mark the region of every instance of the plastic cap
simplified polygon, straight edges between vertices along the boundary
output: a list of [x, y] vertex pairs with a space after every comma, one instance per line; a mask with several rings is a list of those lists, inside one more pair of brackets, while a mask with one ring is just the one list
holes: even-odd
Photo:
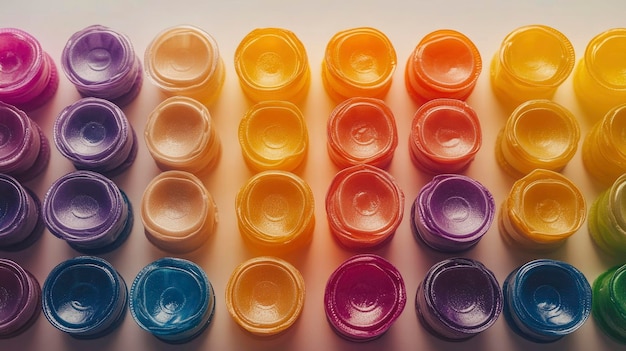
[[0, 28], [0, 101], [17, 106], [19, 109], [32, 110], [45, 104], [56, 92], [59, 82], [57, 70], [53, 60], [41, 47], [40, 43], [31, 35], [19, 29], [11, 28]]
[[322, 68], [322, 76], [326, 91], [335, 100], [340, 101], [350, 97], [370, 97], [381, 98], [385, 96], [391, 86], [393, 74], [396, 68], [397, 62], [396, 52], [392, 44], [385, 34], [375, 28], [365, 27], [359, 27], [337, 32], [327, 44]]
[[422, 103], [426, 101], [438, 98], [450, 98], [464, 100], [471, 94], [482, 69], [482, 61], [479, 51], [471, 40], [460, 32], [446, 29], [432, 32], [426, 35], [417, 45], [408, 60], [405, 71], [405, 81], [407, 90], [413, 99]]
[[491, 65], [491, 83], [494, 93], [502, 102], [513, 107], [524, 101], [536, 99], [551, 99], [557, 89], [571, 73], [574, 67], [575, 57], [573, 46], [566, 36], [554, 28], [543, 25], [531, 25], [518, 28], [508, 34], [504, 39], [498, 52], [494, 55]]
[[41, 311], [40, 307], [41, 295], [40, 285], [34, 276], [15, 262], [8, 259], [0, 258], [0, 339], [9, 338], [16, 336], [29, 328], [37, 319]]
[[200, 179], [190, 173], [179, 171], [167, 171], [158, 175], [149, 183], [144, 192], [142, 200], [141, 216], [147, 238], [156, 246], [166, 251], [175, 252], [191, 252], [201, 246], [214, 231], [217, 224], [217, 208], [212, 197]]
[[130, 310], [133, 318], [139, 326], [161, 340], [173, 344], [186, 343], [201, 334], [211, 322], [215, 309], [215, 292], [203, 269], [191, 261], [178, 258], [165, 257], [153, 262], [142, 269], [135, 278], [130, 290]]
[[303, 98], [310, 83], [310, 72], [307, 54], [304, 46], [294, 33], [288, 30], [279, 28], [259, 28], [250, 32], [244, 37], [235, 51], [234, 64], [243, 91], [250, 99], [256, 102], [267, 100], [281, 100], [297, 102]]
[[611, 187], [603, 192], [597, 197], [589, 211], [588, 218], [588, 225], [589, 233], [595, 243], [607, 253], [618, 256], [626, 252], [626, 174], [621, 176], [615, 181]]
[[482, 145], [482, 133], [479, 119], [473, 108], [463, 101], [452, 99], [436, 99], [427, 102], [418, 109], [413, 117], [409, 139], [410, 154], [413, 161], [418, 167], [430, 173], [455, 173], [463, 171], [467, 168]]
[[381, 336], [392, 326], [404, 309], [406, 302], [406, 291], [403, 279], [396, 267], [381, 257], [373, 254], [356, 255], [342, 263], [331, 275], [327, 282], [324, 295], [324, 302], [327, 319], [336, 332], [341, 336], [351, 341], [363, 342], [375, 339]]
[[437, 263], [430, 268], [424, 279], [418, 288], [416, 296], [416, 309], [421, 322], [428, 331], [442, 339], [458, 341], [470, 338], [486, 330], [494, 324], [502, 311], [503, 297], [498, 283], [493, 273], [481, 263], [472, 259], [460, 258], [452, 258]]
[[305, 287], [303, 277], [296, 268], [284, 260], [268, 256], [263, 256], [248, 260], [238, 266], [231, 275], [227, 284], [225, 301], [227, 309], [235, 322], [250, 333], [261, 336], [268, 336], [277, 334], [286, 330], [294, 324], [300, 315], [303, 308], [305, 297]]
[[585, 168], [593, 177], [609, 187], [619, 176], [626, 172], [626, 141], [623, 137], [626, 132], [626, 103], [615, 107], [608, 111], [604, 117], [594, 125], [585, 138], [582, 148], [582, 157]]
[[149, 151], [158, 166], [164, 170], [180, 170], [195, 173], [209, 172], [218, 161], [221, 151], [220, 139], [214, 126], [208, 109], [199, 102], [191, 98], [179, 96], [169, 98], [160, 103], [149, 115], [144, 134], [145, 141]]
[[626, 60], [626, 56], [622, 48], [626, 45], [626, 28], [613, 28], [599, 34], [589, 41], [583, 57], [579, 62], [574, 73], [574, 90], [580, 103], [589, 113], [599, 117], [615, 106], [626, 103]]
[[626, 328], [623, 327], [626, 325], [626, 293], [626, 265], [614, 267], [601, 274], [593, 283], [592, 313], [595, 321], [603, 332], [622, 344], [626, 343]]
[[412, 207], [411, 214], [413, 227], [419, 237], [430, 247], [436, 250], [446, 252], [453, 252], [467, 250], [476, 244], [488, 231], [495, 215], [495, 204], [492, 194], [479, 182], [466, 176], [460, 175], [437, 175], [421, 189]]
[[25, 112], [13, 106], [0, 102], [0, 173], [4, 173], [12, 176], [21, 181], [31, 180], [37, 176], [47, 167], [50, 157], [50, 150], [48, 140], [38, 125], [27, 116]]
[[42, 235], [44, 226], [41, 211], [41, 206], [38, 197], [31, 191], [23, 186], [14, 178], [4, 174], [0, 174], [0, 209], [0, 250], [13, 251], [22, 250], [34, 243]]
[[370, 248], [381, 244], [391, 239], [402, 220], [404, 211], [404, 194], [395, 180], [388, 172], [373, 166], [362, 164], [346, 168], [337, 173], [329, 186], [326, 196], [326, 212], [331, 231], [337, 240], [343, 245], [349, 248]]
[[576, 118], [564, 107], [554, 102], [547, 100], [531, 100], [523, 103], [515, 109], [507, 120], [505, 126], [499, 134], [496, 144], [496, 157], [499, 164], [506, 172], [517, 178], [521, 177], [533, 170], [539, 168], [557, 171], [562, 170], [573, 157], [577, 150], [580, 137], [580, 130]]
[[392, 159], [398, 143], [398, 134], [394, 114], [384, 101], [374, 98], [355, 97], [346, 100], [336, 106], [331, 113], [327, 123], [328, 145], [328, 153], [334, 163], [343, 168], [353, 165], [367, 163], [381, 168], [388, 166]]
[[308, 149], [309, 137], [306, 122], [299, 108], [291, 102], [272, 100], [258, 103], [250, 107], [240, 122], [238, 131], [239, 141], [245, 161], [255, 170], [260, 171], [273, 169], [278, 170], [291, 171], [298, 167], [305, 159]]
[[315, 221], [313, 192], [307, 183], [299, 177], [292, 173], [283, 171], [265, 171], [252, 176], [240, 189], [236, 198], [236, 213], [240, 232], [244, 239], [253, 247], [264, 253], [276, 254], [299, 249], [311, 242]]
[[504, 314], [510, 327], [521, 336], [529, 340], [542, 343], [555, 341], [575, 331], [584, 324], [591, 312], [592, 292], [589, 284], [582, 272], [569, 264], [554, 260], [542, 259], [528, 262], [512, 272], [507, 278], [503, 286], [505, 303]]
[[127, 36], [112, 29], [101, 25], [92, 25], [75, 33], [70, 37], [63, 50], [61, 60], [63, 69], [67, 78], [74, 84], [81, 95], [87, 97], [96, 97], [109, 100], [121, 105], [125, 105], [134, 99], [138, 94], [143, 80], [140, 61], [136, 55], [130, 40]]
[[113, 181], [98, 173], [87, 171], [75, 171], [62, 176], [51, 185], [46, 194], [43, 201], [43, 217], [46, 225], [52, 234], [66, 241], [71, 247], [83, 253], [98, 254], [109, 252], [120, 246], [127, 238], [132, 228], [133, 218], [132, 207], [126, 196]]
[[127, 288], [123, 279], [108, 262], [100, 258], [88, 256], [81, 256], [62, 262], [51, 271], [44, 283], [42, 295], [42, 307], [44, 315], [55, 328], [77, 338], [90, 339], [101, 337], [111, 332], [120, 325], [125, 316], [128, 302]]
[[213, 102], [221, 91], [225, 75], [224, 65], [215, 39], [198, 27], [185, 25], [181, 25], [167, 29], [159, 33], [147, 47], [144, 60], [146, 72], [154, 84], [169, 95], [181, 95], [190, 97], [207, 104]]
[[586, 217], [586, 204], [584, 196], [575, 184], [561, 174], [547, 170], [539, 169], [533, 171], [513, 184], [511, 191], [501, 208], [500, 223], [500, 231], [506, 241], [516, 246], [534, 250], [553, 249], [561, 245], [582, 226]]
[[110, 101], [98, 98], [83, 98], [68, 106], [57, 116], [54, 125], [54, 142], [61, 154], [70, 160], [77, 169], [91, 170], [111, 176], [121, 173], [133, 163], [137, 153], [137, 145], [135, 132], [121, 109]]

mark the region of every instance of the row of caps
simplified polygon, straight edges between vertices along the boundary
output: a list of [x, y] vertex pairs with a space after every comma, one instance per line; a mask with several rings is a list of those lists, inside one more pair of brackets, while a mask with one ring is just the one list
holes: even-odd
[[[51, 270], [41, 290], [38, 280], [12, 260], [0, 259], [1, 285], [7, 293], [0, 323], [0, 338], [13, 337], [26, 330], [37, 318], [41, 310], [54, 327], [76, 338], [89, 339], [99, 338], [113, 331], [124, 321], [128, 304], [133, 318], [141, 328], [167, 343], [185, 343], [200, 335], [211, 322], [216, 306], [214, 289], [202, 268], [192, 262], [183, 259], [166, 257], [150, 263], [138, 273], [129, 289], [120, 274], [105, 260], [91, 256], [81, 256], [62, 262]], [[420, 321], [427, 331], [442, 339], [457, 341], [466, 340], [490, 328], [503, 313], [509, 327], [524, 338], [539, 343], [554, 342], [579, 329], [593, 312], [594, 318], [603, 331], [618, 341], [625, 342], [623, 289], [626, 273], [626, 265], [608, 270], [595, 280], [592, 288], [582, 273], [571, 265], [560, 261], [545, 259], [533, 260], [515, 269], [508, 275], [501, 288], [493, 273], [478, 261], [465, 258], [450, 258], [434, 264], [419, 285], [415, 297], [415, 309]], [[324, 306], [328, 322], [339, 335], [350, 341], [360, 342], [372, 340], [381, 336], [393, 325], [404, 309], [407, 297], [403, 278], [397, 268], [380, 256], [360, 253], [343, 262], [329, 277], [325, 287]], [[248, 332], [261, 336], [275, 335], [289, 329], [300, 316], [305, 298], [305, 283], [299, 271], [288, 262], [272, 256], [260, 256], [241, 263], [232, 273], [225, 289], [225, 304], [234, 321]], [[273, 293], [258, 294], [259, 288], [272, 285]]]

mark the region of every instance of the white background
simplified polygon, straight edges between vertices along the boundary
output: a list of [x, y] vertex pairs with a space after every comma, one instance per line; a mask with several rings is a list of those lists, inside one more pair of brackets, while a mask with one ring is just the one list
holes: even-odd
[[[492, 191], [499, 209], [514, 180], [498, 169], [494, 156], [495, 137], [509, 114], [495, 101], [489, 86], [488, 65], [504, 36], [517, 27], [529, 24], [545, 24], [560, 30], [572, 41], [578, 61], [591, 37], [609, 28], [626, 26], [626, 2], [616, 1], [468, 1], [349, 0], [341, 1], [221, 1], [197, 0], [139, 1], [4, 0], [0, 8], [0, 26], [21, 28], [36, 36], [58, 65], [63, 45], [73, 33], [89, 25], [102, 24], [128, 34], [141, 60], [147, 45], [157, 33], [168, 27], [180, 24], [193, 24], [204, 29], [216, 38], [226, 65], [226, 82], [220, 98], [210, 109], [223, 144], [223, 155], [216, 169], [204, 181], [217, 202], [220, 218], [218, 230], [201, 249], [183, 257], [193, 260], [203, 267], [217, 292], [217, 311], [211, 326], [197, 339], [187, 344], [174, 347], [161, 342], [139, 328], [129, 314], [120, 328], [107, 337], [90, 341], [75, 340], [54, 329], [42, 315], [33, 327], [19, 337], [0, 341], [0, 350], [172, 350], [176, 349], [231, 350], [450, 350], [460, 348], [471, 350], [612, 350], [621, 347], [599, 332], [592, 318], [574, 334], [550, 345], [531, 344], [512, 333], [502, 317], [486, 332], [461, 344], [444, 342], [427, 333], [418, 322], [413, 301], [418, 284], [432, 264], [450, 256], [425, 249], [410, 233], [409, 208], [418, 191], [431, 178], [416, 169], [410, 161], [407, 144], [411, 118], [417, 108], [404, 89], [403, 74], [406, 59], [422, 37], [433, 30], [448, 28], [461, 31], [474, 41], [483, 58], [483, 70], [474, 93], [468, 100], [478, 113], [483, 129], [483, 145], [466, 174], [480, 181]], [[388, 333], [376, 341], [360, 344], [344, 341], [332, 331], [325, 318], [323, 306], [323, 292], [327, 278], [338, 265], [354, 253], [340, 247], [331, 237], [325, 217], [324, 198], [328, 184], [337, 170], [326, 154], [326, 119], [334, 106], [322, 88], [320, 67], [326, 43], [339, 30], [357, 26], [373, 26], [384, 32], [394, 44], [398, 58], [398, 65], [387, 101], [396, 116], [399, 133], [399, 146], [389, 170], [397, 179], [406, 196], [404, 220], [392, 241], [374, 252], [385, 257], [397, 266], [404, 277], [409, 298], [405, 309]], [[236, 137], [238, 122], [250, 104], [242, 95], [233, 66], [234, 51], [239, 42], [248, 32], [257, 27], [283, 27], [294, 31], [306, 46], [312, 73], [311, 89], [302, 109], [307, 121], [311, 140], [307, 164], [296, 172], [308, 182], [315, 192], [317, 222], [313, 241], [306, 251], [284, 257], [301, 271], [305, 278], [307, 292], [304, 310], [296, 324], [284, 334], [268, 339], [254, 337], [242, 330], [230, 317], [224, 303], [224, 291], [229, 275], [239, 263], [255, 255], [249, 251], [239, 235], [234, 214], [234, 198], [239, 188], [252, 173], [245, 166]], [[585, 225], [560, 250], [542, 255], [517, 251], [503, 244], [495, 224], [478, 246], [462, 255], [480, 260], [495, 273], [500, 282], [516, 267], [534, 258], [546, 257], [564, 260], [578, 267], [591, 282], [602, 272], [618, 262], [607, 258], [593, 246]], [[111, 262], [130, 284], [140, 269], [152, 261], [168, 254], [155, 248], [146, 240], [138, 213], [144, 187], [159, 171], [150, 157], [142, 138], [137, 160], [128, 171], [114, 180], [129, 195], [135, 211], [135, 224], [130, 238], [121, 248], [103, 257]], [[0, 257], [12, 258], [32, 272], [42, 284], [54, 265], [79, 254], [47, 231], [33, 247], [18, 253], [0, 253]], [[79, 98], [74, 88], [62, 74], [59, 90], [51, 102], [31, 114], [50, 139], [54, 118], [65, 107]], [[164, 98], [147, 79], [138, 98], [124, 110], [141, 139], [147, 114]], [[580, 149], [563, 173], [581, 187], [589, 206], [603, 188], [591, 179], [582, 166]], [[27, 184], [42, 198], [53, 180], [74, 169], [53, 147], [50, 166], [42, 176]], [[570, 109], [579, 119], [583, 137], [590, 128], [590, 119], [581, 112], [574, 97], [571, 76], [557, 92], [554, 99]]]

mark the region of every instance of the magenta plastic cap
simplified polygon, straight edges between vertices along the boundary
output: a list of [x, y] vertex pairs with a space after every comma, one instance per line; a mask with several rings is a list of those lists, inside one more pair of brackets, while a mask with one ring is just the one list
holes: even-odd
[[66, 76], [76, 87], [79, 93], [83, 96], [98, 97], [112, 101], [119, 105], [125, 105], [136, 97], [141, 87], [142, 79], [142, 68], [139, 60], [128, 37], [107, 27], [99, 25], [93, 25], [73, 34], [68, 41], [62, 52], [62, 66]]
[[137, 151], [136, 135], [122, 110], [115, 104], [107, 100], [96, 98], [84, 98], [68, 106], [58, 115], [54, 125], [54, 141], [58, 150], [73, 163], [76, 168], [98, 172], [110, 176], [119, 174], [131, 165], [136, 157]]
[[0, 102], [0, 173], [11, 175], [21, 181], [26, 181], [34, 178], [38, 175], [47, 167], [50, 156], [49, 144], [47, 139], [37, 124], [27, 116], [25, 112], [13, 106]]
[[404, 309], [406, 302], [406, 293], [403, 279], [396, 267], [381, 257], [373, 254], [364, 254], [354, 256], [343, 263], [333, 272], [327, 283], [324, 298], [326, 316], [330, 324], [339, 335], [349, 340], [360, 342], [372, 340], [379, 337], [389, 329]]
[[502, 311], [503, 305], [503, 294], [495, 277], [482, 263], [471, 259], [461, 258], [452, 258], [440, 262], [432, 266], [425, 278], [418, 288], [416, 296], [416, 307], [419, 318], [425, 328], [434, 335], [446, 340], [457, 341], [468, 339], [486, 330], [495, 323]]
[[31, 35], [19, 29], [11, 28], [0, 28], [0, 101], [14, 105], [21, 109], [32, 110], [46, 103], [54, 94], [58, 87], [58, 76], [56, 66], [51, 58], [42, 48], [39, 42]]
[[0, 174], [0, 250], [11, 251], [15, 251], [23, 249], [34, 243], [41, 235], [43, 231], [43, 221], [41, 215], [41, 210], [40, 201], [34, 193], [20, 184], [15, 178], [4, 174]]
[[13, 337], [21, 333], [33, 324], [40, 314], [41, 289], [37, 279], [17, 263], [8, 259], [0, 258], [0, 339]]
[[492, 224], [495, 212], [495, 204], [492, 194], [479, 182], [469, 177], [462, 175], [437, 175], [421, 189], [412, 207], [411, 215], [413, 228], [420, 239], [433, 249], [445, 252], [454, 252], [466, 250], [475, 245], [486, 233]]

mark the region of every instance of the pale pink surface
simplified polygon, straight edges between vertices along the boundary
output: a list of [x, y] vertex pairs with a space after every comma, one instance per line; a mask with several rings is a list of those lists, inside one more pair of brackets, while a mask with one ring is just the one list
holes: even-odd
[[[420, 189], [432, 177], [419, 171], [411, 162], [408, 151], [408, 135], [411, 119], [417, 107], [406, 92], [403, 74], [407, 58], [423, 36], [436, 29], [449, 28], [461, 31], [477, 45], [485, 63], [475, 90], [467, 101], [478, 113], [483, 131], [483, 145], [465, 174], [478, 180], [492, 192], [499, 210], [514, 181], [495, 163], [494, 148], [497, 133], [510, 113], [498, 104], [490, 89], [488, 64], [505, 36], [519, 26], [538, 23], [553, 26], [568, 36], [580, 58], [589, 40], [604, 30], [625, 25], [626, 2], [615, 0], [596, 2], [557, 0], [550, 2], [453, 1], [446, 4], [400, 0], [378, 1], [223, 1], [219, 3], [203, 0], [111, 1], [91, 2], [38, 0], [3, 2], [0, 14], [0, 25], [21, 28], [35, 36], [58, 65], [62, 49], [72, 33], [91, 24], [102, 24], [128, 34], [140, 58], [151, 39], [164, 29], [179, 24], [191, 24], [201, 27], [216, 38], [226, 66], [226, 81], [222, 93], [210, 110], [222, 143], [222, 156], [213, 172], [203, 179], [218, 205], [219, 221], [216, 231], [201, 249], [182, 256], [198, 263], [206, 272], [217, 293], [216, 314], [210, 327], [198, 338], [184, 346], [172, 346], [162, 343], [138, 327], [129, 314], [118, 330], [102, 339], [91, 341], [75, 340], [57, 331], [42, 316], [27, 332], [13, 339], [0, 340], [0, 350], [177, 350], [181, 349], [228, 350], [454, 350], [460, 348], [471, 350], [611, 350], [619, 346], [602, 334], [591, 319], [575, 333], [553, 344], [537, 345], [525, 341], [510, 331], [503, 318], [482, 334], [461, 344], [443, 342], [430, 335], [419, 323], [412, 302], [418, 285], [432, 264], [451, 256], [434, 252], [415, 240], [410, 229], [410, 205]], [[338, 170], [326, 153], [326, 120], [335, 105], [324, 91], [321, 78], [321, 64], [327, 42], [337, 31], [365, 25], [377, 28], [390, 37], [398, 56], [398, 65], [390, 91], [385, 100], [395, 114], [399, 133], [399, 145], [388, 170], [396, 179], [407, 197], [404, 219], [392, 240], [374, 252], [392, 262], [404, 277], [409, 301], [403, 312], [388, 332], [377, 340], [363, 344], [349, 342], [336, 335], [326, 320], [323, 305], [324, 287], [329, 276], [343, 261], [356, 253], [342, 248], [329, 232], [324, 205], [324, 197], [331, 179]], [[306, 251], [284, 257], [302, 272], [306, 286], [305, 306], [299, 319], [285, 334], [269, 339], [260, 339], [244, 331], [231, 318], [224, 303], [224, 291], [228, 278], [237, 265], [254, 256], [238, 233], [234, 202], [237, 191], [252, 174], [245, 165], [237, 139], [238, 122], [250, 105], [241, 91], [233, 65], [234, 52], [241, 39], [255, 27], [285, 27], [297, 34], [307, 49], [312, 77], [307, 99], [301, 106], [309, 130], [310, 146], [306, 164], [294, 172], [309, 183], [315, 194], [316, 225], [313, 240]], [[493, 271], [501, 284], [510, 271], [529, 260], [542, 257], [561, 259], [579, 268], [590, 281], [617, 262], [610, 260], [593, 245], [585, 225], [559, 250], [545, 254], [517, 252], [503, 243], [495, 223], [475, 248], [460, 255], [480, 260]], [[131, 236], [121, 248], [103, 256], [115, 266], [129, 285], [142, 267], [159, 258], [170, 255], [149, 243], [144, 235], [139, 215], [142, 193], [148, 182], [159, 172], [141, 139], [136, 162], [114, 181], [129, 195], [135, 212], [135, 222]], [[52, 268], [60, 262], [79, 254], [46, 231], [37, 243], [25, 251], [0, 255], [17, 261], [43, 282]], [[61, 110], [78, 99], [79, 95], [69, 81], [62, 76], [58, 92], [48, 104], [30, 114], [51, 139], [54, 119]], [[139, 96], [123, 109], [138, 135], [142, 137], [147, 114], [165, 98], [149, 80], [145, 80]], [[562, 173], [579, 185], [589, 205], [603, 189], [583, 168], [579, 150]], [[27, 184], [42, 198], [54, 180], [74, 168], [53, 148], [49, 167], [41, 176]], [[579, 118], [582, 136], [590, 130], [591, 120], [584, 115], [575, 99], [571, 75], [556, 93], [555, 100], [570, 109]]]

